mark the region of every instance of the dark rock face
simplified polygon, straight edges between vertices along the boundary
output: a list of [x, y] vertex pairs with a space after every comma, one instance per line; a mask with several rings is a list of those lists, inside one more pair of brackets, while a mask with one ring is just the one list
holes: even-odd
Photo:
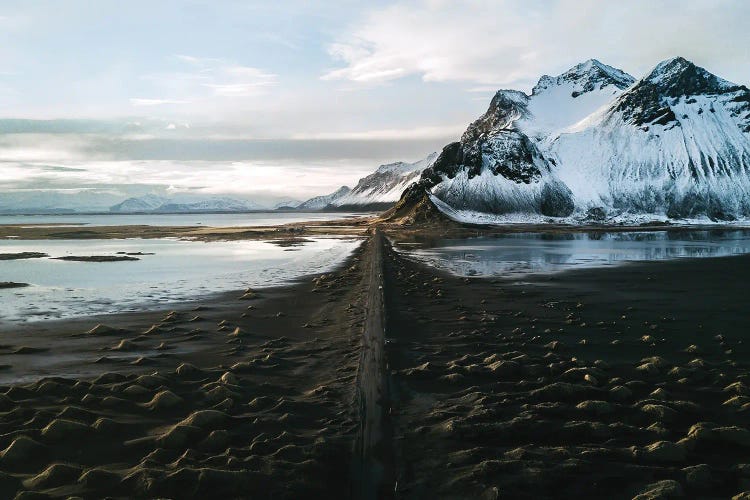
[[504, 130], [513, 128], [513, 122], [519, 118], [528, 117], [528, 112], [527, 108], [529, 97], [521, 92], [509, 90], [500, 90], [494, 96], [487, 111], [478, 119], [471, 124], [464, 133], [461, 138], [462, 145], [467, 146], [483, 137], [494, 133], [500, 130]]
[[[470, 180], [486, 171], [515, 183], [527, 185], [540, 181], [543, 173], [548, 172], [548, 162], [531, 139], [513, 126], [517, 119], [528, 116], [527, 104], [528, 96], [516, 91], [499, 91], [493, 99], [487, 112], [469, 126], [459, 142], [455, 142], [445, 146], [433, 166], [424, 171], [419, 181], [407, 190], [402, 198], [420, 200], [425, 193], [447, 178], [451, 180], [463, 171]], [[566, 216], [573, 212], [573, 205], [569, 190], [563, 185], [553, 187], [545, 186], [537, 207], [541, 214], [553, 216]], [[456, 207], [486, 211], [492, 213], [504, 213], [513, 211], [516, 207], [514, 200], [478, 200], [466, 199], [460, 201]]]
[[[623, 118], [647, 130], [650, 124], [681, 126], [671, 106], [677, 99], [699, 95], [736, 94], [732, 99], [738, 104], [734, 112], [736, 117], [745, 114], [750, 115], [750, 91], [744, 86], [733, 85], [689, 61], [679, 57], [661, 63], [646, 77], [641, 80], [620, 98], [614, 109], [623, 113]], [[696, 104], [696, 99], [687, 99], [687, 104]], [[744, 132], [750, 131], [750, 122], [748, 122]], [[709, 112], [713, 112], [709, 107]]]
[[540, 214], [552, 217], [565, 217], [571, 215], [575, 208], [571, 191], [562, 183], [558, 183], [553, 185], [546, 184], [542, 190], [540, 205]]
[[607, 214], [605, 210], [601, 207], [593, 207], [586, 212], [586, 220], [597, 222], [600, 222], [606, 220]]
[[542, 173], [538, 165], [543, 162], [543, 158], [536, 146], [526, 135], [512, 130], [502, 130], [490, 141], [480, 142], [479, 147], [481, 161], [485, 167], [496, 175], [500, 175], [517, 183], [528, 184], [540, 178]]
[[[463, 163], [463, 152], [461, 146], [461, 142], [453, 142], [444, 147], [434, 164], [423, 172], [418, 184], [420, 184], [422, 191], [426, 188], [430, 188], [440, 182], [442, 174], [452, 179], [456, 175]], [[411, 190], [407, 189], [404, 196]]]
[[[732, 214], [736, 212], [735, 207], [728, 207], [720, 200], [709, 194], [692, 192], [678, 199], [668, 198], [668, 205], [667, 216], [670, 218], [695, 218], [704, 215], [715, 222], [720, 221], [729, 221], [736, 220], [736, 217]], [[750, 210], [750, 206], [745, 206], [738, 209], [742, 212], [746, 213]]]
[[[553, 158], [546, 158], [533, 141], [515, 125], [517, 120], [530, 118], [528, 107], [530, 96], [518, 91], [502, 90], [495, 94], [486, 112], [469, 126], [462, 136], [460, 142], [451, 143], [444, 148], [432, 167], [425, 170], [419, 181], [404, 193], [402, 200], [413, 198], [415, 202], [445, 179], [453, 179], [461, 172], [470, 180], [486, 172], [516, 184], [530, 186], [540, 184], [526, 202], [525, 209], [532, 209], [546, 216], [568, 216], [575, 210], [571, 191], [559, 181], [544, 179], [545, 175], [550, 173], [555, 164]], [[535, 87], [532, 96], [541, 93], [553, 86], [568, 83], [574, 84], [579, 95], [603, 87], [611, 85], [623, 90], [635, 81], [630, 75], [592, 59], [575, 67], [558, 77], [543, 76]], [[454, 207], [497, 213], [511, 212], [519, 208], [517, 200], [492, 198], [486, 199], [467, 199], [455, 200]]]
[[451, 143], [445, 147], [432, 167], [424, 171], [420, 180], [421, 185], [429, 189], [441, 181], [443, 177], [453, 178], [461, 171], [466, 171], [470, 179], [482, 173], [484, 169], [518, 183], [529, 183], [539, 177], [541, 172], [536, 164], [541, 158], [541, 154], [531, 140], [523, 133], [513, 128], [514, 121], [529, 114], [526, 108], [528, 97], [517, 91], [499, 91], [492, 100], [487, 112], [469, 126], [459, 142]]
[[736, 118], [741, 118], [745, 122], [741, 124], [741, 128], [744, 133], [750, 133], [750, 89], [744, 85], [737, 87], [736, 94], [731, 101], [734, 105], [734, 109], [731, 111], [731, 115]]

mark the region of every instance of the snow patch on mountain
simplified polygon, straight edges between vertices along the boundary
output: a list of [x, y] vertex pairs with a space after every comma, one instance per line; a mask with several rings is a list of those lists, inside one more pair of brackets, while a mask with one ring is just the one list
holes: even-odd
[[467, 128], [460, 141], [446, 146], [430, 168], [425, 169], [417, 185], [404, 195], [419, 198], [426, 189], [439, 209], [458, 219], [487, 220], [510, 214], [535, 214], [542, 217], [616, 219], [628, 218], [731, 219], [750, 216], [750, 90], [720, 78], [680, 57], [659, 63], [648, 75], [638, 81], [621, 71], [591, 59], [556, 77], [542, 76], [531, 95], [502, 89], [495, 94], [486, 113]]
[[419, 178], [423, 170], [431, 166], [438, 154], [433, 153], [423, 159], [413, 163], [399, 162], [382, 165], [373, 173], [359, 180], [356, 186], [348, 193], [336, 199], [333, 204], [337, 206], [364, 206], [374, 204], [392, 204], [399, 200], [402, 193], [408, 186]]
[[168, 199], [165, 197], [153, 194], [148, 194], [140, 197], [132, 197], [127, 199], [120, 203], [110, 207], [110, 212], [147, 212], [155, 210], [166, 203], [168, 203]]
[[215, 197], [207, 199], [172, 199], [150, 194], [140, 197], [130, 198], [117, 205], [110, 207], [110, 212], [121, 213], [149, 212], [156, 213], [224, 212], [241, 212], [264, 209], [260, 205], [247, 201], [224, 197]]
[[542, 76], [533, 90], [528, 103], [528, 112], [532, 119], [518, 125], [530, 135], [543, 136], [558, 132], [582, 120], [592, 113], [604, 106], [635, 82], [635, 78], [620, 70], [603, 64], [595, 59], [591, 59], [574, 67], [557, 77]]
[[296, 209], [303, 210], [321, 210], [332, 205], [338, 199], [344, 196], [350, 192], [350, 188], [347, 186], [342, 186], [331, 194], [314, 197], [298, 205]]
[[419, 178], [423, 171], [432, 165], [439, 154], [435, 152], [423, 159], [413, 163], [397, 162], [379, 166], [374, 173], [360, 179], [353, 189], [343, 186], [331, 194], [312, 198], [299, 205], [299, 209], [309, 210], [336, 209], [379, 209], [386, 208], [398, 201], [405, 189]]
[[272, 208], [275, 210], [284, 209], [294, 209], [298, 207], [302, 203], [300, 200], [289, 198], [290, 199], [285, 199], [277, 202], [273, 204]]

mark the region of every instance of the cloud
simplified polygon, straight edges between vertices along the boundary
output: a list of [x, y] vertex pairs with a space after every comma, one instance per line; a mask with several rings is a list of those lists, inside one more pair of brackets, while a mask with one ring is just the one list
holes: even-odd
[[750, 32], [740, 20], [750, 18], [750, 2], [695, 0], [637, 0], [617, 3], [594, 0], [496, 0], [453, 2], [438, 0], [419, 0], [371, 10], [328, 46], [328, 54], [341, 65], [322, 74], [323, 80], [347, 80], [364, 83], [381, 83], [415, 75], [428, 82], [465, 82], [482, 86], [529, 85], [543, 73], [561, 71], [583, 60], [594, 57], [635, 72], [642, 72], [668, 56], [681, 55], [726, 72], [730, 76], [745, 81], [750, 80], [745, 48], [750, 42]]
[[452, 126], [417, 127], [405, 129], [384, 129], [356, 132], [332, 132], [302, 133], [293, 135], [293, 140], [403, 140], [426, 139], [442, 139], [447, 140], [451, 137], [458, 138], [465, 129], [467, 124], [457, 124]]
[[222, 59], [216, 58], [209, 58], [199, 57], [181, 54], [174, 55], [175, 57], [180, 60], [191, 65], [198, 67], [207, 67], [216, 65], [222, 63]]
[[0, 181], [0, 192], [72, 192], [93, 191], [105, 193], [117, 187], [119, 191], [188, 192], [203, 196], [230, 195], [247, 198], [262, 197], [297, 197], [301, 199], [328, 192], [343, 184], [355, 182], [358, 178], [372, 172], [373, 166], [368, 162], [334, 161], [318, 162], [274, 161], [229, 161], [217, 162], [195, 161], [99, 161], [64, 161], [57, 164], [13, 161], [0, 161], [4, 176]]
[[[401, 160], [419, 160], [457, 137], [463, 127], [436, 127], [374, 130], [364, 133], [323, 133], [291, 139], [244, 140], [235, 138], [206, 139], [199, 130], [199, 137], [185, 136], [193, 130], [180, 122], [160, 123], [161, 136], [143, 137], [139, 134], [53, 133], [26, 133], [0, 134], [0, 206], [4, 204], [9, 192], [43, 190], [54, 191], [89, 188], [101, 193], [116, 186], [119, 193], [139, 194], [161, 192], [171, 186], [173, 191], [188, 192], [204, 195], [227, 195], [251, 199], [294, 198], [303, 199], [330, 192], [344, 184], [350, 185], [374, 170], [378, 164]], [[105, 207], [123, 200], [101, 200]]]
[[[91, 137], [83, 134], [53, 134], [20, 133], [16, 134], [0, 134], [0, 157], [4, 161], [54, 161], [69, 160], [98, 155], [107, 156], [103, 153], [91, 153], [92, 142]], [[2, 170], [2, 178], [7, 179], [10, 174], [7, 170]]]
[[3, 30], [8, 31], [17, 31], [25, 29], [31, 26], [32, 21], [28, 16], [19, 14], [9, 15], [4, 14], [0, 16], [0, 26]]
[[169, 104], [180, 104], [207, 103], [213, 98], [244, 98], [261, 96], [278, 83], [278, 75], [255, 67], [240, 65], [222, 58], [206, 58], [180, 54], [174, 57], [189, 68], [185, 71], [144, 75], [142, 78], [152, 82], [161, 88], [160, 92], [176, 96], [168, 98], [131, 98], [130, 103], [134, 106], [153, 106]]
[[188, 104], [192, 101], [185, 100], [169, 99], [158, 99], [136, 98], [131, 98], [130, 103], [134, 106], [143, 106], [148, 107], [148, 106], [171, 105]]

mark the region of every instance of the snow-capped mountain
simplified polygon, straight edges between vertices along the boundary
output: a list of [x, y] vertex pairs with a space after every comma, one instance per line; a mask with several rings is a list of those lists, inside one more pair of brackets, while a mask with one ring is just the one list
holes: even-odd
[[273, 204], [272, 208], [275, 210], [294, 209], [298, 207], [302, 202], [296, 199], [288, 198], [290, 199], [284, 199]]
[[167, 198], [153, 194], [148, 194], [140, 197], [132, 197], [127, 199], [120, 203], [110, 207], [110, 212], [150, 212], [169, 202]]
[[413, 163], [399, 162], [381, 165], [374, 173], [360, 179], [355, 187], [348, 193], [336, 199], [334, 204], [339, 207], [370, 207], [374, 209], [388, 208], [398, 201], [404, 190], [411, 184], [418, 179], [424, 170], [433, 164], [438, 155], [436, 151], [423, 159]]
[[127, 199], [121, 203], [110, 207], [110, 212], [124, 213], [143, 212], [166, 213], [199, 212], [242, 212], [254, 210], [260, 210], [264, 208], [252, 202], [223, 197], [197, 200], [180, 200], [164, 198], [157, 195], [146, 195], [141, 197]]
[[314, 197], [298, 205], [296, 209], [303, 210], [321, 210], [333, 205], [335, 201], [349, 193], [352, 190], [347, 186], [342, 186], [331, 194]]
[[423, 159], [413, 163], [399, 162], [382, 165], [373, 173], [360, 179], [353, 189], [343, 186], [333, 193], [313, 198], [300, 205], [298, 208], [310, 210], [331, 209], [379, 210], [389, 208], [398, 201], [405, 189], [419, 178], [423, 171], [434, 163], [439, 153], [435, 152]]
[[446, 146], [430, 168], [425, 170], [417, 183], [408, 189], [399, 205], [415, 204], [427, 192], [436, 206], [459, 220], [489, 220], [515, 213], [560, 217], [575, 216], [604, 218], [616, 216], [647, 215], [675, 218], [709, 217], [723, 220], [750, 216], [750, 92], [747, 87], [730, 83], [680, 57], [660, 62], [649, 74], [637, 81], [628, 74], [592, 59], [556, 77], [543, 76], [530, 94], [505, 89], [496, 93], [487, 112], [467, 128], [460, 141]]

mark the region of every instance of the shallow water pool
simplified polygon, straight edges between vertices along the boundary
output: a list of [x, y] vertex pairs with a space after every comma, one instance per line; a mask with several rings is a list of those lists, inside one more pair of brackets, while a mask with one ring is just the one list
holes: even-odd
[[460, 276], [516, 277], [557, 272], [578, 268], [610, 266], [635, 261], [650, 261], [683, 258], [718, 257], [750, 253], [750, 230], [728, 230], [585, 233], [552, 234], [546, 233], [524, 233], [462, 239], [435, 239], [396, 244], [397, 249], [417, 260]]
[[116, 262], [86, 262], [66, 261], [43, 258], [16, 260], [0, 260], [0, 282], [30, 283], [30, 287], [0, 289], [0, 322], [34, 321], [167, 307], [176, 303], [199, 299], [207, 294], [249, 287], [267, 287], [286, 283], [305, 275], [327, 272], [343, 261], [362, 241], [349, 238], [306, 238], [294, 246], [283, 246], [267, 241], [202, 242], [168, 239], [43, 240], [39, 241], [13, 240], [0, 240], [0, 253], [45, 252], [51, 257], [100, 255], [115, 256], [122, 253], [153, 253], [153, 255], [136, 255], [139, 260]]

